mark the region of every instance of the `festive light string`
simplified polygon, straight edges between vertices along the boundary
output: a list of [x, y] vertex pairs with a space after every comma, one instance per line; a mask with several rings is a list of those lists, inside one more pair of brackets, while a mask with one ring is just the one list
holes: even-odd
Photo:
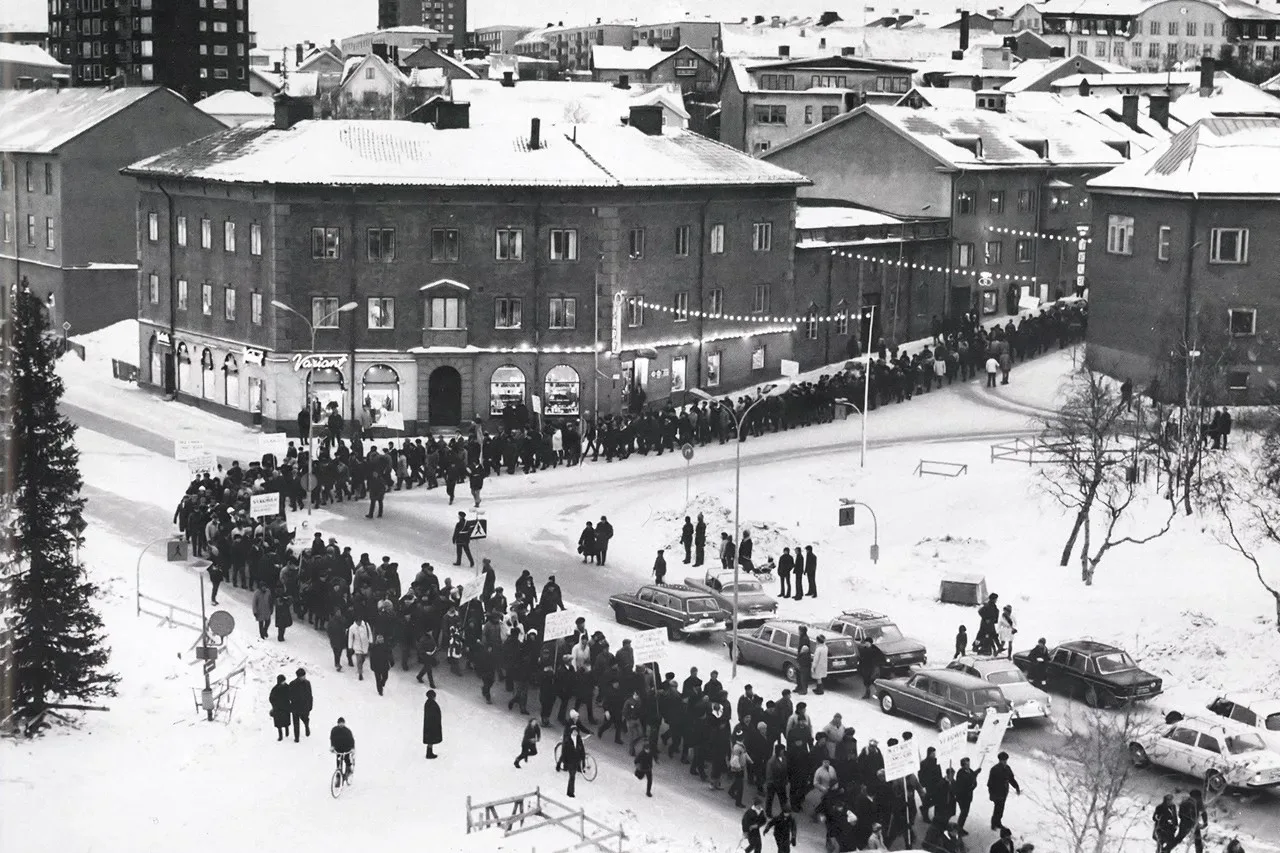
[[1092, 242], [1090, 238], [1075, 236], [1045, 233], [988, 225], [987, 230], [991, 232], [1021, 237], [1025, 237], [1074, 243], [1082, 239], [1087, 243]]
[[875, 257], [852, 253], [833, 250], [831, 254], [843, 258], [895, 266], [928, 272], [947, 273], [954, 275], [966, 275], [978, 278], [988, 276], [993, 280], [998, 280], [1037, 283], [1037, 276], [1029, 275], [1006, 274], [965, 268], [954, 268]]
[[[796, 317], [740, 315], [730, 315], [692, 310], [677, 310], [670, 306], [651, 303], [632, 299], [646, 309], [671, 314], [717, 320], [725, 320], [739, 322], [785, 324], [770, 330], [752, 330], [741, 334], [767, 334], [793, 330], [794, 326], [813, 322], [830, 323], [859, 320], [869, 315], [858, 312], [848, 312], [829, 315], [804, 315]], [[734, 337], [732, 333], [723, 337]], [[686, 342], [696, 342], [696, 338]]]

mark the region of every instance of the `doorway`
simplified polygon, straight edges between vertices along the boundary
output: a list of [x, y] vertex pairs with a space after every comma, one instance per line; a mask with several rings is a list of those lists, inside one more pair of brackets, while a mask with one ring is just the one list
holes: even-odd
[[432, 426], [458, 426], [461, 422], [462, 405], [461, 394], [461, 377], [459, 372], [451, 366], [441, 366], [430, 374], [428, 385], [428, 409], [429, 421]]

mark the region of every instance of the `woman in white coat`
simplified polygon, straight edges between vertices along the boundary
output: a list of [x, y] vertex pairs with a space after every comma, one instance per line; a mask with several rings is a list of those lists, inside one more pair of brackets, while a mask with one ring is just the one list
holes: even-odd
[[1000, 651], [1011, 659], [1013, 651], [1013, 638], [1017, 631], [1011, 605], [1006, 605], [1003, 609], [997, 624], [997, 634], [1000, 644]]
[[363, 680], [363, 665], [368, 655], [372, 640], [371, 628], [361, 615], [357, 614], [348, 632], [348, 649], [355, 659], [357, 668], [358, 680]]
[[811, 674], [815, 695], [824, 693], [823, 682], [828, 673], [829, 650], [825, 642], [825, 636], [819, 635], [812, 655]]

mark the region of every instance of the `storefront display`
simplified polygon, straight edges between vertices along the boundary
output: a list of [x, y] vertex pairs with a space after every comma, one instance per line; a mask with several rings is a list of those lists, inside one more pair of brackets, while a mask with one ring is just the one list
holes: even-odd
[[498, 416], [503, 414], [507, 405], [518, 405], [525, 402], [527, 386], [525, 375], [519, 368], [513, 365], [505, 365], [494, 370], [490, 382], [490, 415]]
[[239, 383], [239, 367], [234, 356], [228, 354], [223, 363], [224, 383], [224, 404], [230, 407], [239, 408], [240, 404]]
[[671, 377], [671, 389], [672, 393], [682, 392], [686, 390], [687, 356], [675, 356], [672, 358]]
[[580, 412], [581, 383], [578, 372], [568, 365], [557, 365], [547, 372], [545, 383], [545, 394], [543, 414], [550, 417], [561, 416], [578, 416]]
[[215, 377], [215, 367], [212, 352], [209, 348], [203, 348], [201, 356], [201, 376], [202, 384], [201, 393], [204, 399], [209, 400], [215, 399], [216, 384]]
[[364, 372], [362, 394], [363, 406], [370, 411], [371, 424], [376, 425], [384, 425], [388, 414], [400, 414], [400, 381], [397, 372], [388, 365], [378, 364], [370, 367]]

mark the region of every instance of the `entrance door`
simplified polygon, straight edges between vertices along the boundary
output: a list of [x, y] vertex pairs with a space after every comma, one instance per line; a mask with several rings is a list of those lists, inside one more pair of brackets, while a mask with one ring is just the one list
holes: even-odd
[[428, 389], [428, 405], [429, 421], [432, 426], [458, 426], [461, 421], [461, 376], [455, 368], [448, 366], [443, 366], [436, 369], [430, 374]]

